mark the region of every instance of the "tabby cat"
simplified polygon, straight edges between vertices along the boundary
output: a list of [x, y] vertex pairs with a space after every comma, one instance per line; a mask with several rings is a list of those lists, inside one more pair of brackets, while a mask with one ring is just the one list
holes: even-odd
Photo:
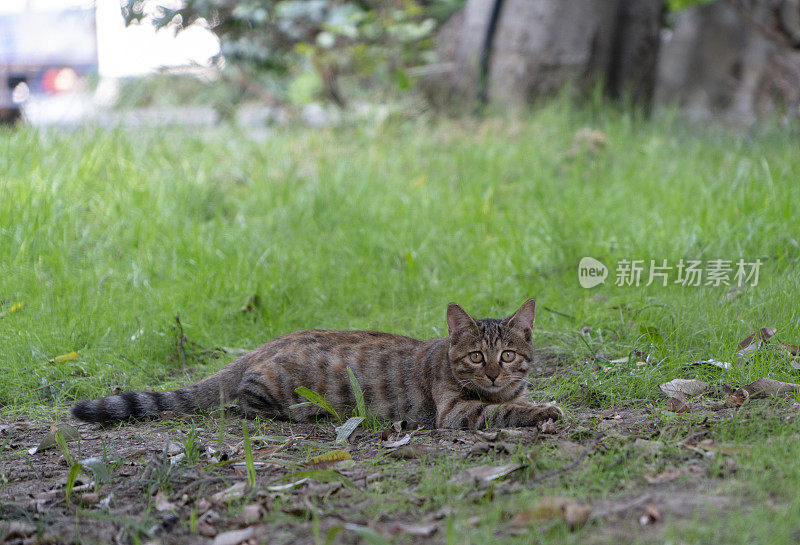
[[322, 411], [315, 406], [292, 406], [304, 401], [294, 390], [302, 386], [312, 389], [326, 399], [340, 415], [356, 405], [347, 370], [348, 365], [363, 390], [366, 406], [388, 420], [406, 419], [428, 427], [459, 428], [480, 428], [490, 426], [533, 426], [564, 414], [557, 406], [532, 403], [527, 395], [526, 377], [532, 358], [532, 329], [536, 304], [531, 298], [516, 313], [506, 319], [474, 319], [457, 304], [450, 304], [446, 315], [449, 337], [427, 341], [375, 331], [343, 331], [303, 330], [279, 337], [244, 355], [209, 377], [193, 385], [166, 392], [128, 392], [95, 400], [78, 402], [72, 408], [72, 414], [81, 420], [104, 423], [158, 415], [163, 411], [186, 413], [209, 408], [236, 398], [244, 414], [286, 418], [297, 421], [314, 420]]

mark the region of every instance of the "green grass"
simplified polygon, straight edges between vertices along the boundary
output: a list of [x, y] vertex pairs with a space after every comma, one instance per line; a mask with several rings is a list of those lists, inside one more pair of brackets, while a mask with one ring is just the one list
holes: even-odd
[[[445, 335], [444, 310], [454, 300], [479, 317], [508, 315], [530, 296], [537, 299], [535, 343], [565, 352], [574, 372], [535, 383], [535, 393], [577, 407], [610, 407], [621, 401], [663, 404], [657, 384], [678, 377], [741, 385], [763, 375], [796, 383], [800, 377], [781, 354], [765, 352], [728, 370], [688, 365], [703, 358], [733, 361], [738, 342], [760, 326], [777, 326], [776, 340], [799, 344], [800, 191], [796, 128], [774, 126], [743, 134], [686, 125], [669, 117], [646, 121], [607, 109], [578, 111], [557, 101], [523, 121], [415, 121], [325, 130], [280, 129], [263, 140], [226, 127], [197, 133], [180, 130], [58, 133], [23, 129], [0, 134], [0, 313], [0, 405], [4, 415], [62, 413], [73, 399], [105, 395], [114, 388], [173, 387], [204, 376], [234, 358], [228, 353], [207, 353], [202, 347], [252, 348], [278, 335], [302, 328], [377, 329], [428, 338]], [[699, 543], [724, 534], [730, 543], [765, 542], [778, 512], [773, 543], [788, 542], [798, 526], [794, 493], [800, 481], [795, 425], [772, 412], [761, 420], [720, 424], [710, 432], [715, 439], [749, 446], [735, 457], [741, 468], [730, 486], [754, 499], [748, 516], [720, 518], [718, 523], [667, 529], [671, 538]], [[430, 499], [421, 507], [386, 494], [373, 497], [371, 517], [387, 509], [411, 513], [451, 506], [455, 522], [447, 533], [456, 542], [488, 543], [497, 522], [545, 493], [589, 498], [625, 492], [636, 475], [661, 469], [659, 460], [614, 462], [631, 451], [624, 441], [564, 477], [512, 496], [477, 499], [447, 481], [468, 462], [446, 460], [428, 470], [417, 491]], [[726, 287], [615, 287], [615, 264], [619, 259], [667, 260], [674, 265], [681, 259], [763, 260], [759, 283], [729, 302]], [[606, 284], [586, 291], [577, 284], [577, 263], [583, 255], [598, 258], [611, 268]], [[598, 349], [610, 360], [641, 350], [651, 352], [651, 365], [619, 365], [619, 372], [602, 372], [593, 358]], [[585, 126], [601, 131], [608, 142], [594, 154], [574, 144], [576, 132]], [[559, 525], [536, 537], [543, 542], [579, 542], [591, 534], [597, 523], [576, 534]], [[691, 415], [664, 422], [665, 442], [675, 444], [675, 429], [691, 431]], [[548, 450], [537, 460], [543, 472], [566, 462]], [[189, 341], [183, 363], [179, 352], [176, 314]], [[260, 302], [249, 313], [240, 310], [254, 293]], [[474, 529], [467, 522], [479, 514], [486, 519]], [[79, 358], [48, 362], [75, 350]], [[406, 486], [407, 476], [397, 476], [397, 486]]]

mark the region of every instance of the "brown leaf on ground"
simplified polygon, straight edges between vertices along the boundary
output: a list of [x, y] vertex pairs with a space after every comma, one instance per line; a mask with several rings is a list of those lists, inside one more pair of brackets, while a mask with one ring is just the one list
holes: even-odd
[[655, 504], [651, 502], [645, 507], [644, 511], [640, 516], [638, 520], [641, 526], [645, 526], [650, 525], [661, 520], [662, 516], [658, 508]]
[[407, 444], [388, 452], [387, 455], [397, 459], [412, 459], [430, 457], [440, 454], [440, 449], [432, 445], [418, 444]]
[[584, 525], [593, 511], [591, 506], [579, 504], [572, 498], [554, 496], [541, 498], [533, 507], [518, 513], [511, 518], [509, 525], [513, 528], [526, 528], [536, 521], [562, 519], [572, 530]]
[[685, 395], [678, 393], [674, 397], [670, 397], [667, 401], [667, 408], [671, 411], [677, 413], [683, 413], [690, 412], [690, 406], [687, 399]]
[[736, 407], [740, 406], [749, 399], [788, 394], [796, 391], [800, 389], [800, 385], [792, 383], [787, 383], [763, 377], [751, 383], [735, 390], [726, 400], [727, 404], [732, 407]]
[[669, 397], [677, 397], [677, 394], [682, 394], [689, 397], [698, 395], [706, 391], [709, 387], [708, 383], [695, 379], [675, 379], [673, 380], [662, 384], [658, 387]]
[[499, 441], [491, 442], [479, 441], [474, 443], [469, 450], [469, 454], [481, 454], [491, 452], [510, 454], [512, 454], [518, 450], [518, 444], [505, 441]]
[[30, 456], [40, 451], [55, 447], [57, 444], [56, 437], [56, 433], [60, 431], [66, 442], [78, 441], [82, 437], [76, 427], [69, 424], [63, 423], [52, 423], [47, 434], [42, 439], [38, 446], [28, 450]]
[[746, 357], [753, 353], [771, 338], [776, 332], [778, 328], [772, 327], [764, 327], [757, 332], [750, 335], [740, 342], [737, 347], [737, 356], [742, 357]]
[[521, 464], [507, 464], [509, 465], [498, 466], [486, 465], [474, 467], [460, 472], [450, 480], [452, 482], [462, 484], [466, 484], [475, 482], [486, 483], [500, 478], [523, 467]]

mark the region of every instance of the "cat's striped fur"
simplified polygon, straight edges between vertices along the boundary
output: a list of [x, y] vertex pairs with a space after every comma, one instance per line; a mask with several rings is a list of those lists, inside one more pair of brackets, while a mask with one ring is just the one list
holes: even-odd
[[428, 427], [477, 428], [488, 426], [530, 426], [562, 416], [561, 410], [553, 405], [532, 403], [527, 394], [526, 377], [532, 358], [531, 332], [534, 318], [534, 300], [528, 300], [511, 318], [474, 320], [459, 305], [451, 304], [447, 310], [448, 338], [425, 341], [382, 332], [305, 330], [279, 337], [246, 354], [211, 376], [193, 385], [167, 392], [128, 392], [95, 400], [77, 402], [71, 413], [81, 420], [104, 423], [156, 415], [168, 410], [183, 413], [209, 408], [233, 400], [249, 415], [309, 420], [322, 416], [315, 406], [290, 407], [304, 401], [294, 390], [303, 385], [320, 394], [343, 416], [356, 404], [347, 371], [350, 366], [363, 391], [367, 407], [388, 420], [407, 419]]

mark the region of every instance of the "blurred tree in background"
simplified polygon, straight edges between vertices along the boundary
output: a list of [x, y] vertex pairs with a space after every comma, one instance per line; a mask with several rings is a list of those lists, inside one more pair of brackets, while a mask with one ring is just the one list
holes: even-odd
[[[166, 2], [159, 4], [153, 21], [157, 27], [173, 27], [178, 31], [197, 21], [204, 22], [219, 38], [226, 67], [234, 69], [228, 75], [246, 92], [267, 102], [284, 102], [303, 103], [325, 98], [343, 107], [347, 99], [341, 88], [342, 78], [353, 76], [347, 80], [358, 86], [388, 85], [406, 89], [411, 83], [408, 68], [426, 64], [433, 60], [434, 39], [436, 28], [463, 4], [463, 0], [369, 0], [353, 1], [331, 0], [185, 0], [178, 9], [170, 8]], [[122, 9], [127, 22], [140, 21], [145, 17], [145, 4], [140, 0], [130, 0]]]
[[586, 93], [601, 88], [607, 96], [650, 108], [652, 101], [679, 105], [702, 116], [721, 114], [746, 122], [773, 112], [800, 113], [800, 0], [242, 0], [128, 0], [122, 12], [129, 22], [151, 17], [156, 26], [180, 29], [201, 21], [219, 36], [225, 76], [239, 95], [227, 97], [222, 104], [235, 104], [248, 97], [267, 104], [329, 102], [342, 106], [357, 98], [386, 103], [386, 91], [411, 89], [417, 80], [429, 103], [447, 108], [485, 102], [504, 106], [526, 106], [569, 85]]

